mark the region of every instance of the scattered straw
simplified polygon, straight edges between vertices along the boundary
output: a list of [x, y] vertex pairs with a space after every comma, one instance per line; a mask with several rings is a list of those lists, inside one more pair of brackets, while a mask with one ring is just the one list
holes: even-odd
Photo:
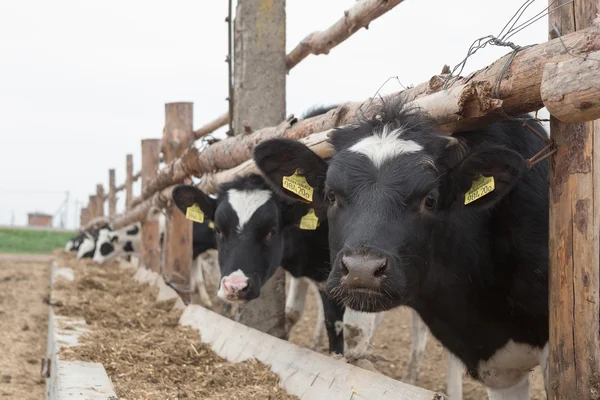
[[241, 400], [264, 399], [277, 400], [298, 398], [284, 392], [278, 385], [278, 377], [269, 371], [268, 367], [254, 360], [238, 363], [230, 363], [218, 356], [206, 345], [199, 340], [198, 332], [178, 325], [179, 311], [172, 310], [173, 302], [156, 302], [156, 289], [131, 280], [131, 271], [123, 270], [113, 263], [100, 267], [85, 261], [76, 261], [70, 255], [60, 254], [59, 265], [74, 268], [75, 282], [60, 281], [55, 284], [55, 296], [63, 302], [64, 306], [55, 308], [57, 314], [84, 318], [92, 331], [81, 337], [81, 346], [63, 350], [61, 356], [65, 358], [98, 362], [104, 365], [121, 400], [148, 399], [188, 399]]

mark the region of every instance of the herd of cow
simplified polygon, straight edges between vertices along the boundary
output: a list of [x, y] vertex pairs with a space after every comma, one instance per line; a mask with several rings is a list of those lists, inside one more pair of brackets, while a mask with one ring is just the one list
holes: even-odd
[[[250, 301], [260, 296], [261, 288], [280, 265], [292, 276], [285, 310], [290, 328], [301, 316], [309, 283], [318, 288], [321, 320], [314, 336], [318, 338], [323, 325], [328, 335], [330, 351], [350, 357], [364, 356], [383, 312], [402, 305], [412, 308], [413, 331], [411, 357], [404, 380], [415, 383], [428, 332], [432, 333], [448, 351], [447, 393], [452, 400], [462, 399], [462, 370], [485, 385], [490, 400], [529, 400], [529, 372], [540, 364], [547, 388], [548, 330], [548, 206], [547, 161], [528, 168], [525, 161], [546, 145], [519, 121], [508, 120], [468, 132], [445, 135], [426, 114], [399, 99], [384, 103], [371, 118], [361, 118], [354, 124], [334, 130], [329, 139], [336, 154], [324, 160], [300, 142], [284, 139], [267, 140], [255, 146], [253, 158], [261, 173], [241, 177], [221, 185], [215, 199], [192, 185], [178, 185], [172, 192], [173, 201], [184, 214], [193, 208], [203, 213], [204, 223], [194, 222], [193, 238], [195, 259], [208, 248], [217, 248], [220, 273], [218, 298], [231, 303]], [[109, 226], [79, 236], [68, 243], [67, 248], [100, 264], [117, 256], [140, 252], [140, 224], [114, 232]], [[344, 329], [353, 323], [362, 329], [362, 342], [351, 347], [344, 340]], [[202, 298], [208, 298], [202, 276], [202, 268], [196, 266], [194, 280]], [[529, 121], [530, 126], [544, 136], [548, 136], [541, 125]], [[312, 110], [306, 117], [325, 113], [329, 107]]]

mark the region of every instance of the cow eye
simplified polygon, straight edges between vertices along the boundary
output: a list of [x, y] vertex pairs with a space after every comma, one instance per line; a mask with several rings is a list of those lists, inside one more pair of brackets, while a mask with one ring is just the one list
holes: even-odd
[[222, 231], [218, 226], [214, 226], [214, 231], [216, 235], [221, 236], [222, 236]]
[[272, 228], [267, 234], [265, 237], [266, 240], [270, 240], [272, 237], [276, 235], [276, 228]]
[[331, 191], [328, 191], [326, 196], [328, 201], [331, 205], [335, 203], [336, 199], [335, 193], [334, 192], [330, 190]]
[[437, 201], [437, 196], [433, 193], [429, 192], [424, 198], [422, 202], [423, 206], [427, 209], [431, 210], [435, 208]]

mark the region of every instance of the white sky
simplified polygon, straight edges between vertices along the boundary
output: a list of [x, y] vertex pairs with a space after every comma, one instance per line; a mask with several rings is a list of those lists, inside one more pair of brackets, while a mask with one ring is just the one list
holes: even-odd
[[[224, 61], [227, 50], [227, 1], [200, 1], [196, 0], [154, 1], [6, 0], [0, 2], [0, 225], [11, 223], [13, 213], [16, 225], [25, 224], [27, 211], [56, 212], [65, 198], [66, 192], [70, 193], [68, 226], [77, 226], [75, 207], [82, 207], [99, 182], [108, 185], [108, 168], [116, 168], [117, 184], [124, 182], [126, 153], [134, 153], [134, 171], [140, 168], [140, 141], [144, 138], [160, 138], [164, 122], [165, 102], [194, 101], [194, 129], [227, 110], [227, 67]], [[499, 32], [524, 0], [505, 0], [501, 3], [482, 0], [407, 0], [324, 56], [310, 56], [289, 73], [287, 83], [287, 113], [301, 114], [312, 105], [360, 100], [372, 96], [387, 78], [397, 75], [403, 84], [417, 84], [440, 72], [445, 63], [453, 66], [461, 60], [475, 38]], [[287, 52], [309, 33], [329, 27], [356, 0], [287, 0]], [[512, 38], [516, 44], [527, 45], [547, 41], [547, 18], [543, 19]], [[505, 48], [490, 47], [479, 51], [468, 63], [463, 75], [488, 64], [508, 52]], [[548, 1], [534, 2], [527, 16], [543, 10]], [[400, 90], [398, 83], [391, 80], [381, 93]], [[122, 210], [123, 192], [118, 211]], [[133, 194], [140, 194], [138, 185]]]

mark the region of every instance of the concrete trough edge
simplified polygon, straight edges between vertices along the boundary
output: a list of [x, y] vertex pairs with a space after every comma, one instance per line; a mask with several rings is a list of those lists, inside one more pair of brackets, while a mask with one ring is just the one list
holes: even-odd
[[[62, 348], [77, 346], [79, 337], [87, 331], [85, 320], [55, 315], [51, 305], [49, 311], [49, 317], [46, 368], [46, 386], [47, 400], [61, 400], [65, 399], [74, 400], [114, 400], [118, 399], [111, 382], [102, 364], [83, 361], [72, 361], [62, 360], [58, 354]], [[60, 268], [53, 262], [51, 268], [51, 287], [50, 304], [54, 303], [52, 288], [57, 278], [61, 277], [70, 281], [74, 280], [73, 271], [69, 268]]]
[[202, 341], [210, 346], [220, 356], [231, 362], [240, 362], [254, 358], [269, 366], [272, 371], [280, 377], [280, 386], [289, 393], [308, 400], [318, 399], [337, 400], [442, 400], [448, 398], [442, 393], [431, 391], [395, 380], [382, 374], [369, 371], [277, 338], [241, 324], [198, 305], [184, 305], [176, 291], [165, 284], [161, 276], [157, 273], [148, 270], [140, 266], [133, 276], [136, 281], [158, 286], [159, 292], [157, 300], [177, 299], [175, 306], [184, 310], [178, 324], [188, 326], [198, 330]]

